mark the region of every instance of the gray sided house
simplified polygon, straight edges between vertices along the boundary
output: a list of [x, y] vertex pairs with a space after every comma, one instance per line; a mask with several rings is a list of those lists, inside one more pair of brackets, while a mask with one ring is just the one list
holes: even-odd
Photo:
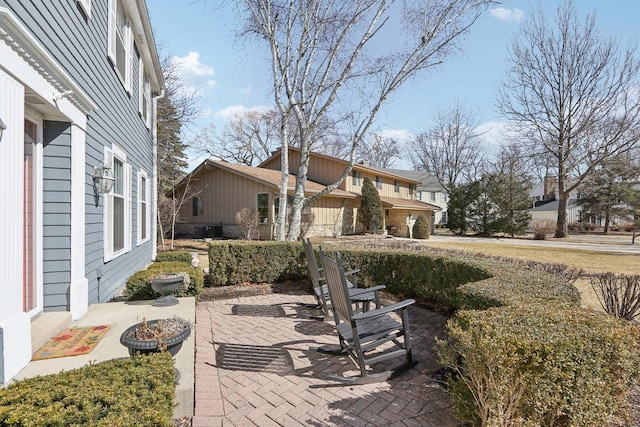
[[[31, 360], [32, 320], [52, 312], [67, 312], [69, 320], [81, 318], [91, 304], [109, 301], [124, 284], [127, 277], [150, 262], [155, 255], [155, 187], [156, 177], [155, 98], [163, 92], [163, 81], [145, 0], [48, 0], [36, 1], [0, 0], [0, 182], [3, 199], [0, 220], [0, 383], [6, 383]], [[102, 168], [114, 176], [112, 189], [103, 194], [95, 189], [95, 178], [103, 173]]]

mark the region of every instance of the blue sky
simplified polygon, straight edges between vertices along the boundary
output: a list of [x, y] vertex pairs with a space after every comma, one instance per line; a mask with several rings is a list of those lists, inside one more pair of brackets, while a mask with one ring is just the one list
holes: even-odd
[[[188, 140], [201, 128], [213, 123], [219, 130], [232, 115], [253, 109], [264, 109], [273, 105], [267, 46], [256, 41], [237, 40], [234, 35], [239, 25], [233, 7], [235, 1], [221, 2], [227, 6], [218, 8], [216, 0], [203, 1], [179, 0], [168, 5], [166, 0], [146, 0], [157, 42], [163, 46], [163, 51], [180, 63], [185, 84], [198, 89], [202, 99], [203, 115], [185, 135]], [[450, 58], [435, 71], [421, 74], [394, 94], [378, 117], [375, 127], [378, 131], [395, 136], [401, 141], [429, 127], [434, 113], [457, 102], [477, 112], [481, 131], [489, 131], [485, 136], [487, 146], [494, 146], [500, 142], [499, 132], [505, 121], [495, 109], [495, 94], [503, 78], [506, 67], [507, 48], [524, 20], [540, 5], [550, 19], [561, 2], [557, 0], [532, 1], [520, 0], [504, 0], [476, 22], [462, 44], [463, 52]], [[603, 35], [619, 37], [624, 46], [630, 40], [636, 41], [640, 27], [640, 3], [636, 0], [574, 0], [581, 15], [595, 10], [597, 25]], [[192, 167], [204, 158], [189, 152]], [[398, 166], [402, 167], [408, 164], [400, 162]]]

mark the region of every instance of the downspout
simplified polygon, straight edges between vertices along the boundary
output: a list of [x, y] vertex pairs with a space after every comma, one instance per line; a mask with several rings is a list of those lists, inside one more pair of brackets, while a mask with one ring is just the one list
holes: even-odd
[[153, 196], [155, 203], [153, 204], [154, 208], [154, 220], [152, 223], [151, 237], [152, 245], [152, 259], [155, 260], [157, 253], [157, 235], [158, 213], [158, 158], [157, 160], [158, 152], [158, 143], [157, 108], [157, 100], [165, 97], [165, 91], [163, 88], [160, 93], [153, 98], [153, 128], [152, 133], [153, 147], [152, 149], [153, 157], [152, 180]]

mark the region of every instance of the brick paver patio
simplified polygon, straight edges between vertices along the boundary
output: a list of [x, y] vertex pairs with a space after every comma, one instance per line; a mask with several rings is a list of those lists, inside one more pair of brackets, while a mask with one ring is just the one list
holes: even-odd
[[428, 377], [437, 367], [433, 346], [434, 335], [440, 335], [446, 319], [442, 316], [413, 306], [410, 313], [414, 353], [419, 362], [415, 368], [390, 381], [367, 385], [345, 386], [323, 379], [327, 373], [354, 374], [355, 365], [347, 357], [323, 355], [311, 348], [323, 345], [337, 346], [338, 341], [330, 323], [306, 319], [303, 313], [316, 313], [297, 304], [301, 302], [313, 303], [315, 298], [306, 294], [283, 294], [282, 293], [198, 303], [196, 315], [195, 412], [193, 427], [228, 426], [424, 426], [452, 427], [459, 424], [452, 415], [449, 395]]

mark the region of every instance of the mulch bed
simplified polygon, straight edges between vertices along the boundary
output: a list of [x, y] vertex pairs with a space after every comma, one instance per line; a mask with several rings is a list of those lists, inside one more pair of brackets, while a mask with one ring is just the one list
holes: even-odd
[[279, 283], [247, 283], [227, 286], [205, 287], [199, 297], [199, 301], [211, 301], [234, 298], [254, 296], [265, 295], [273, 293], [289, 293], [293, 292], [308, 293], [312, 293], [311, 283], [307, 280], [300, 280], [298, 281], [290, 281]]

